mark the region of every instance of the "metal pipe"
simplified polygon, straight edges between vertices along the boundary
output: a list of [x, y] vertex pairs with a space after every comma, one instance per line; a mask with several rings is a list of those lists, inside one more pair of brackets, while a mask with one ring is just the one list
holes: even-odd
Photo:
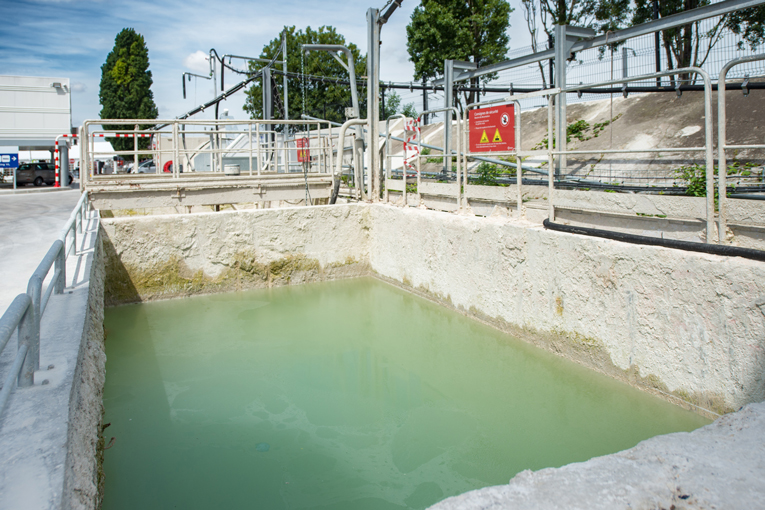
[[[342, 172], [342, 165], [344, 146], [345, 135], [348, 127], [361, 125], [366, 123], [366, 119], [348, 119], [345, 123], [341, 125], [339, 136], [338, 154], [337, 163], [335, 174], [339, 179]], [[357, 187], [359, 184], [357, 180]]]
[[[356, 119], [360, 119], [360, 113], [356, 81], [355, 68], [355, 63], [352, 51], [345, 46], [334, 44], [304, 44], [302, 47], [303, 51], [317, 51], [342, 52], [345, 54], [348, 64], [348, 69], [351, 92], [351, 96], [353, 111]], [[360, 128], [356, 130], [363, 141], [363, 131]]]
[[765, 60], [765, 54], [758, 54], [739, 58], [730, 61], [721, 69], [718, 79], [718, 92], [717, 96], [718, 108], [718, 184], [719, 188], [718, 209], [718, 237], [720, 244], [724, 243], [727, 230], [727, 185], [726, 181], [727, 177], [727, 163], [726, 148], [763, 148], [764, 146], [727, 146], [726, 117], [726, 84], [727, 74], [731, 68], [742, 63], [754, 61]]

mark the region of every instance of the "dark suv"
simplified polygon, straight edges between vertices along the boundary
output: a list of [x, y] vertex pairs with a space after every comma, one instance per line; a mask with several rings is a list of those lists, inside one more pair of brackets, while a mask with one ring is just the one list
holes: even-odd
[[[39, 163], [25, 163], [20, 165], [16, 171], [16, 181], [17, 185], [23, 185], [32, 183], [36, 186], [40, 186], [44, 183], [48, 185], [53, 185], [55, 181], [55, 166], [50, 163]], [[72, 178], [70, 173], [66, 185], [71, 184]]]

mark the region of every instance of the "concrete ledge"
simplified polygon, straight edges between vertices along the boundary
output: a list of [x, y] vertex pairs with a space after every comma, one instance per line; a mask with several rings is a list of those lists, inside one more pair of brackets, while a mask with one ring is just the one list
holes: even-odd
[[431, 510], [527, 509], [543, 510], [574, 509], [590, 510], [647, 509], [730, 509], [761, 508], [765, 499], [765, 465], [765, 403], [751, 404], [738, 412], [720, 418], [712, 424], [690, 433], [677, 433], [654, 437], [642, 442], [632, 449], [559, 468], [544, 469], [536, 472], [524, 471], [515, 476], [507, 485], [484, 488], [447, 499], [433, 506]]
[[103, 305], [99, 279], [100, 257], [97, 213], [92, 213], [82, 240], [82, 251], [67, 260], [68, 285], [63, 294], [51, 296], [41, 324], [40, 371], [35, 373], [35, 382], [32, 387], [14, 390], [0, 423], [0, 505], [4, 509], [92, 509], [98, 506], [96, 447], [100, 430], [104, 365], [103, 342]]

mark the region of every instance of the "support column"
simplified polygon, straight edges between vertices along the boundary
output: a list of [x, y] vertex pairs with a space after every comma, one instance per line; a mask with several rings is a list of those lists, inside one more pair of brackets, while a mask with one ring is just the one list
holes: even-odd
[[69, 165], [68, 144], [65, 138], [59, 146], [59, 182], [60, 186], [64, 187], [69, 185], [68, 177], [69, 175]]

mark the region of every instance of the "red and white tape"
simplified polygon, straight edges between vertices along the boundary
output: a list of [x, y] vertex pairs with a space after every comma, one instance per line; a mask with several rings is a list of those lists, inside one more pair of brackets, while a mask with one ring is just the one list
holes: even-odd
[[406, 133], [411, 132], [412, 134], [406, 137], [406, 140], [403, 145], [404, 151], [404, 165], [410, 169], [414, 169], [414, 165], [412, 163], [419, 155], [419, 147], [416, 141], [420, 132], [420, 118], [415, 119], [411, 118], [404, 118], [404, 129]]

